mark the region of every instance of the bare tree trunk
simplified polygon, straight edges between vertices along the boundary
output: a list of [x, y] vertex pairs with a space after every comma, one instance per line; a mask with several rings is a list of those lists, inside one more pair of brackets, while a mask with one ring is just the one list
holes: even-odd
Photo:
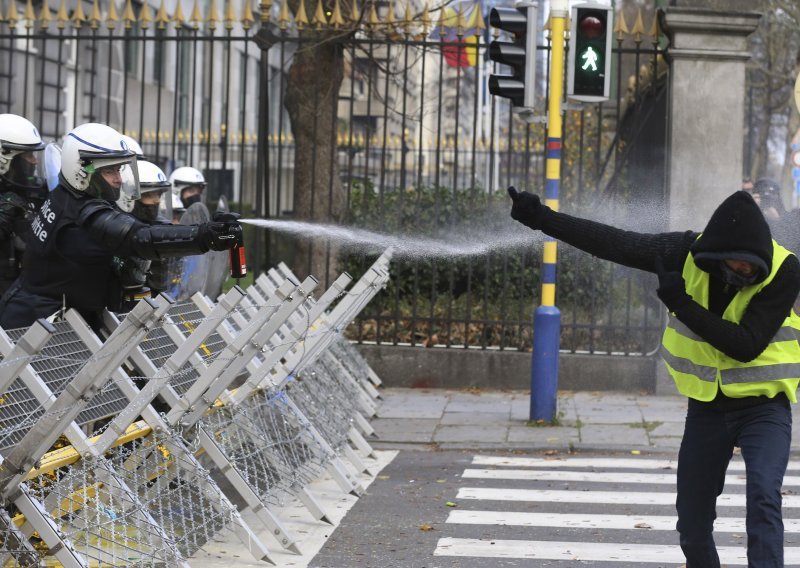
[[[315, 41], [300, 44], [288, 73], [284, 104], [289, 114], [295, 143], [294, 194], [294, 219], [332, 224], [339, 222], [343, 214], [344, 196], [339, 174], [336, 140], [338, 96], [343, 77], [343, 47], [338, 41], [327, 41], [318, 34], [314, 34]], [[324, 284], [336, 275], [336, 251], [332, 242], [330, 247], [323, 241], [304, 241], [299, 242], [295, 251], [294, 271], [300, 278], [312, 273]]]

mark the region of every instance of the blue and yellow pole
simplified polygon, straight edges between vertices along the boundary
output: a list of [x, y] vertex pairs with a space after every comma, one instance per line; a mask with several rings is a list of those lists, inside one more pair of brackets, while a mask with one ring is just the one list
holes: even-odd
[[[556, 280], [557, 242], [548, 236], [544, 244], [543, 257], [541, 303], [534, 313], [531, 385], [530, 420], [553, 422], [556, 415], [560, 335], [560, 312], [555, 304]], [[551, 63], [550, 67], [546, 167], [545, 204], [557, 212], [559, 204], [562, 129], [561, 103], [563, 94], [564, 62], [564, 33], [568, 10], [568, 0], [554, 0], [550, 4]]]

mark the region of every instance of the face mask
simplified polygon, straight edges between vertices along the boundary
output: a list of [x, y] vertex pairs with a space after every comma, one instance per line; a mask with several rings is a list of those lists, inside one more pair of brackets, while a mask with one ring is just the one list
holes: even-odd
[[146, 205], [137, 200], [134, 204], [132, 211], [132, 214], [143, 221], [152, 222], [156, 220], [158, 214], [159, 204], [154, 204]]
[[192, 204], [201, 202], [201, 195], [197, 194], [193, 194], [185, 198], [181, 198], [182, 204], [183, 202], [184, 207], [188, 209]]
[[725, 284], [738, 288], [742, 288], [751, 285], [755, 283], [759, 275], [758, 270], [752, 276], [745, 276], [738, 273], [728, 266], [724, 261], [720, 261], [721, 273], [721, 278]]

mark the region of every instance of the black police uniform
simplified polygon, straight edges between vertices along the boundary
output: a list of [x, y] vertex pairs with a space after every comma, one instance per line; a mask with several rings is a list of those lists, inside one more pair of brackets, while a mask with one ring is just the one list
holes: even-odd
[[113, 305], [121, 295], [119, 275], [120, 260], [132, 256], [148, 259], [205, 253], [209, 250], [229, 248], [227, 243], [240, 237], [241, 227], [218, 223], [190, 226], [164, 225], [149, 225], [122, 211], [108, 201], [93, 197], [60, 184], [51, 193], [49, 198], [35, 214], [27, 238], [27, 248], [20, 277], [0, 302], [0, 326], [7, 329], [29, 326], [38, 318], [49, 317], [63, 307], [76, 309], [93, 328], [99, 329], [103, 309]]
[[6, 183], [0, 182], [0, 295], [5, 292], [20, 274], [22, 257], [25, 249], [25, 243], [23, 239], [35, 211], [47, 199], [47, 191], [44, 185], [25, 188], [18, 188]]

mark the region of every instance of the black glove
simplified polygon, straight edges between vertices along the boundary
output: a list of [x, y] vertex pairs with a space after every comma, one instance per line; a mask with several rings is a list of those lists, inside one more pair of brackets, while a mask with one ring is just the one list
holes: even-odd
[[511, 217], [532, 229], [537, 230], [541, 229], [543, 224], [544, 218], [549, 209], [548, 207], [542, 204], [539, 197], [526, 191], [518, 192], [512, 185], [507, 191], [513, 202], [511, 212]]
[[199, 233], [198, 237], [200, 241], [208, 250], [219, 251], [227, 250], [232, 248], [237, 244], [241, 244], [243, 238], [241, 225], [236, 222], [225, 223], [212, 221], [205, 223], [199, 225]]
[[657, 290], [657, 295], [667, 308], [673, 311], [678, 307], [691, 300], [690, 296], [686, 293], [685, 282], [680, 272], [674, 271], [667, 271], [664, 267], [663, 262], [661, 257], [655, 257], [655, 268], [659, 283], [659, 287]]
[[228, 223], [237, 222], [238, 224], [238, 219], [241, 217], [239, 213], [234, 212], [218, 211], [220, 210], [214, 212], [212, 216], [212, 221], [217, 222]]

